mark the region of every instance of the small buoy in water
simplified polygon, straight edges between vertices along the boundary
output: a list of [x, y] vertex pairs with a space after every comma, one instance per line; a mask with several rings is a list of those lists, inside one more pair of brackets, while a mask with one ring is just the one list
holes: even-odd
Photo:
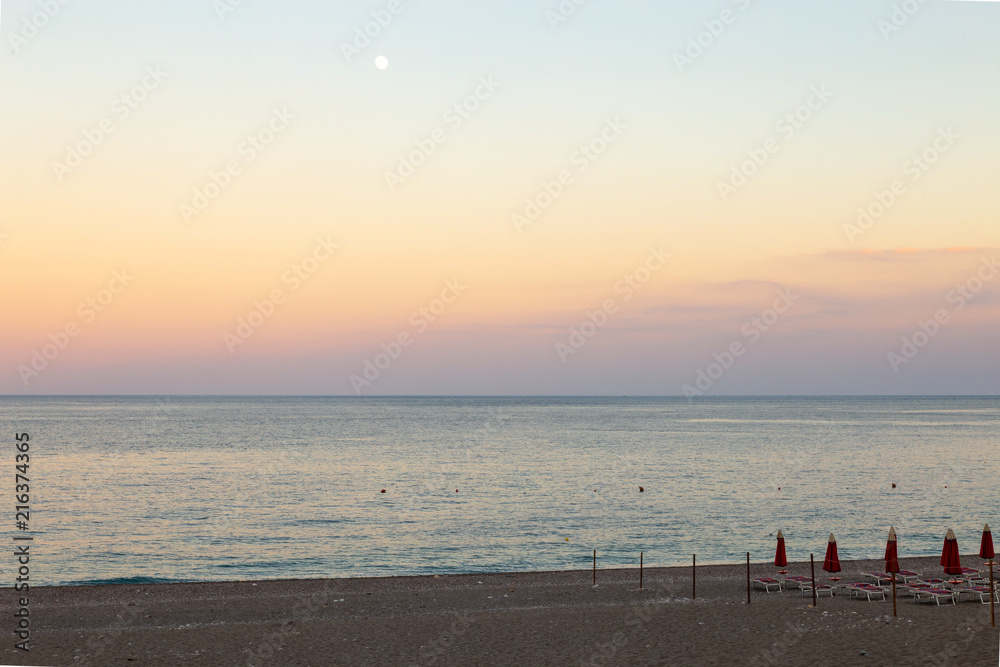
[[644, 487], [640, 486], [639, 489], [640, 493], [644, 492]]
[[569, 538], [567, 537], [566, 536], [565, 541], [569, 541]]
[[781, 487], [778, 487], [778, 490], [781, 490]]
[[381, 492], [383, 494], [385, 494], [386, 493], [386, 489], [382, 489]]
[[454, 491], [457, 493], [460, 491], [457, 489]]
[[896, 483], [892, 483], [892, 488], [897, 488], [897, 487]]

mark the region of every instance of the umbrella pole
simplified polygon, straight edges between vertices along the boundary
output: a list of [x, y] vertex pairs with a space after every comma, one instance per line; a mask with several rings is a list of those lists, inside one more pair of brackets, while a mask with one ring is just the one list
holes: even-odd
[[751, 592], [750, 569], [750, 553], [746, 551], [747, 575], [747, 600], [748, 606], [751, 602]]
[[990, 597], [991, 619], [991, 626], [995, 628], [995, 610], [994, 606], [996, 594], [994, 587], [993, 562], [991, 559], [989, 567], [990, 567]]
[[812, 587], [813, 607], [817, 607], [817, 596], [816, 589], [815, 570], [814, 555], [810, 553], [811, 571], [812, 583]]
[[641, 551], [640, 556], [640, 589], [644, 588], [643, 587], [643, 554]]
[[696, 599], [696, 555], [697, 554], [693, 555], [692, 576], [692, 600]]
[[891, 572], [892, 582], [893, 608], [893, 616], [896, 617], [897, 615], [897, 609], [896, 586], [896, 576], [895, 572]]
[[596, 586], [596, 548], [593, 552], [593, 585]]

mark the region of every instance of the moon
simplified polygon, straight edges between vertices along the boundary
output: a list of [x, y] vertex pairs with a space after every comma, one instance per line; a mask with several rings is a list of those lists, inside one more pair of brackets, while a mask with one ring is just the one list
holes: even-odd
[[381, 70], [385, 70], [389, 66], [389, 62], [387, 56], [381, 55], [376, 57], [374, 62], [377, 69]]

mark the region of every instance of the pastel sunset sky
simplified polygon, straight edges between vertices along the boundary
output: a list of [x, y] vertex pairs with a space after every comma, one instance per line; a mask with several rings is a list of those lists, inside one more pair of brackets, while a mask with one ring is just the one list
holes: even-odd
[[184, 0], [146, 2], [5, 0], [0, 7], [2, 128], [0, 159], [0, 394], [513, 394], [682, 395], [685, 386], [706, 394], [1000, 394], [1000, 166], [1000, 3], [930, 0], [908, 15], [893, 1], [722, 0], [717, 2], [506, 0], [381, 0], [365, 2]]

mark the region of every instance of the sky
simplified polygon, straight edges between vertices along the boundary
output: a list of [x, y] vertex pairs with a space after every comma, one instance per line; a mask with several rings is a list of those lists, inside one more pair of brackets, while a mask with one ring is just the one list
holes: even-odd
[[5, 0], [0, 6], [0, 394], [587, 395], [999, 394], [1000, 238], [999, 229], [1000, 3], [752, 0], [689, 2], [382, 0], [371, 2], [188, 0], [148, 3]]

